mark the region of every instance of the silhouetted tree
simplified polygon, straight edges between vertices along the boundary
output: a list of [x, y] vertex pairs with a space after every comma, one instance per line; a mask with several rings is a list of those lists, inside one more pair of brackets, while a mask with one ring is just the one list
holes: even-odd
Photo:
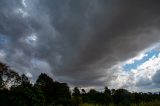
[[54, 86], [52, 78], [51, 78], [46, 74], [42, 73], [42, 75], [41, 73], [37, 80], [35, 84], [35, 86], [40, 88], [44, 93], [46, 99], [46, 103], [49, 104], [51, 104], [52, 103], [54, 99], [54, 95], [55, 91], [54, 90]]
[[54, 93], [55, 91], [54, 96], [55, 104], [62, 104], [64, 106], [70, 106], [71, 104], [71, 96], [69, 88], [67, 84], [65, 83], [54, 82]]
[[141, 99], [141, 98], [139, 93], [132, 93], [132, 102], [138, 106], [139, 106]]
[[73, 91], [72, 95], [76, 97], [76, 96], [80, 96], [80, 89], [79, 91], [78, 87], [75, 87], [73, 90]]
[[85, 89], [81, 89], [82, 93], [82, 94], [86, 94], [86, 93]]
[[10, 93], [10, 97], [11, 105], [9, 106], [45, 106], [45, 98], [42, 91], [37, 87], [30, 86], [32, 85], [28, 83], [28, 86], [27, 83], [24, 84], [20, 85], [11, 89]]
[[147, 106], [152, 105], [152, 101], [157, 103], [152, 106], [159, 106], [160, 97], [160, 93], [150, 93], [152, 92], [145, 93], [139, 92], [131, 93], [128, 91], [124, 89], [116, 89], [118, 90], [112, 89], [108, 89], [108, 87], [105, 87], [103, 92], [96, 91], [95, 89], [90, 89], [88, 93], [83, 89], [81, 89], [81, 92], [76, 86], [73, 90], [72, 97], [70, 92], [69, 87], [66, 83], [62, 83], [55, 81], [46, 74], [42, 73], [38, 78], [35, 84], [33, 85], [25, 74], [22, 74], [20, 77], [15, 71], [11, 69], [6, 65], [2, 63], [0, 63], [0, 106], [73, 106], [78, 106], [82, 103], [82, 99], [84, 103], [91, 103], [95, 105], [102, 106], [107, 106], [111, 104], [112, 103], [118, 106], [130, 106], [131, 104], [139, 106], [139, 105], [143, 103], [143, 105]]
[[131, 102], [130, 100], [131, 100], [130, 94], [127, 90], [123, 89], [119, 89], [117, 90], [116, 90], [113, 96], [114, 103], [118, 106], [121, 104], [126, 105], [124, 106], [128, 106]]
[[97, 96], [96, 98], [97, 91], [94, 89], [90, 89], [88, 93], [90, 103], [97, 104]]
[[73, 96], [72, 98], [72, 102], [74, 106], [79, 106], [82, 101], [81, 94], [80, 93], [80, 89], [79, 91], [78, 87], [75, 87], [73, 90], [72, 96]]
[[10, 67], [5, 64], [1, 63], [0, 64], [0, 89], [7, 88], [11, 88], [9, 87], [13, 85], [16, 86], [20, 84], [20, 76], [17, 74], [19, 73], [17, 73], [13, 70], [9, 68]]
[[82, 101], [85, 103], [89, 103], [88, 96], [85, 90], [86, 89], [81, 89], [82, 94], [81, 92]]
[[111, 94], [111, 90], [107, 88], [109, 87], [106, 86], [104, 92], [104, 94], [105, 98], [104, 96], [105, 100], [105, 105], [108, 106], [112, 101]]
[[40, 75], [37, 80], [35, 86], [41, 88], [41, 89], [44, 93], [46, 99], [46, 103], [49, 105], [55, 105], [60, 104], [64, 106], [70, 105], [71, 101], [71, 97], [68, 85], [65, 83], [54, 82], [49, 76], [43, 73], [43, 74]]

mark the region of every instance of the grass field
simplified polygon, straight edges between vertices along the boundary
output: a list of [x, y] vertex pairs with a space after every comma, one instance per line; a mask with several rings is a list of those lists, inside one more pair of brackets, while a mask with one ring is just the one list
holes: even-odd
[[[160, 106], [160, 101], [153, 101], [155, 102], [142, 103], [138, 106]], [[84, 103], [84, 104], [79, 105], [81, 106], [100, 106], [98, 105], [91, 104]], [[136, 106], [138, 105], [132, 104], [129, 106]], [[112, 104], [110, 105], [108, 106], [116, 106]], [[122, 104], [121, 106], [123, 106]]]

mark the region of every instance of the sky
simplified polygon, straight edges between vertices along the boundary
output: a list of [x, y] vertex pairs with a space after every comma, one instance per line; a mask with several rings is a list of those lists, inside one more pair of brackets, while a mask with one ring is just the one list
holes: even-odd
[[133, 91], [138, 91], [147, 92], [151, 91], [155, 92], [160, 90], [160, 42], [159, 44], [160, 38], [160, 1], [158, 0], [0, 0], [0, 61], [6, 63], [20, 74], [24, 73], [33, 81], [35, 81], [40, 73], [46, 73], [55, 80], [68, 83], [71, 86], [77, 86], [81, 88], [92, 88], [99, 89], [107, 86], [112, 89], [124, 88]]

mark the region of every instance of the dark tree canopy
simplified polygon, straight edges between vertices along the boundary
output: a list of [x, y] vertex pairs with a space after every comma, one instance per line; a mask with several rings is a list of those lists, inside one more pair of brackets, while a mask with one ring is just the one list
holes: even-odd
[[[28, 77], [24, 74], [20, 75], [6, 65], [2, 63], [0, 63], [0, 106], [81, 106], [82, 103], [87, 103], [92, 104], [96, 106], [108, 106], [111, 104], [114, 106], [129, 106], [132, 104], [135, 106], [141, 106], [141, 104], [143, 104], [142, 106], [160, 106], [160, 93], [141, 93], [143, 92], [138, 93], [136, 92], [132, 93], [128, 91], [125, 89], [110, 89], [106, 86], [105, 88], [104, 86], [104, 91], [98, 91], [94, 89], [90, 89], [87, 93], [85, 89], [78, 90], [80, 89], [77, 87], [74, 88], [71, 95], [70, 89], [67, 83], [61, 83], [57, 81], [55, 81], [45, 73], [40, 74], [35, 84], [31, 83]], [[148, 103], [154, 103], [155, 101], [154, 105]]]

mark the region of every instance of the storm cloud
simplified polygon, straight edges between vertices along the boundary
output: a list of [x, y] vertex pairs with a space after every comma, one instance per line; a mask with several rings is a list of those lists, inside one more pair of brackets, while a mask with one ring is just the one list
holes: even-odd
[[110, 70], [115, 65], [120, 62], [122, 62], [137, 55], [141, 51], [159, 42], [160, 38], [159, 32], [160, 16], [159, 12], [160, 8], [160, 1], [156, 0], [90, 0], [17, 0], [15, 1], [11, 0], [1, 0], [0, 7], [0, 57], [1, 61], [5, 62], [20, 73], [31, 73], [34, 80], [41, 72], [45, 72], [53, 77], [53, 79], [69, 83], [71, 85], [83, 87], [94, 86], [103, 86], [109, 81], [113, 80], [112, 75], [118, 71], [116, 70]]

